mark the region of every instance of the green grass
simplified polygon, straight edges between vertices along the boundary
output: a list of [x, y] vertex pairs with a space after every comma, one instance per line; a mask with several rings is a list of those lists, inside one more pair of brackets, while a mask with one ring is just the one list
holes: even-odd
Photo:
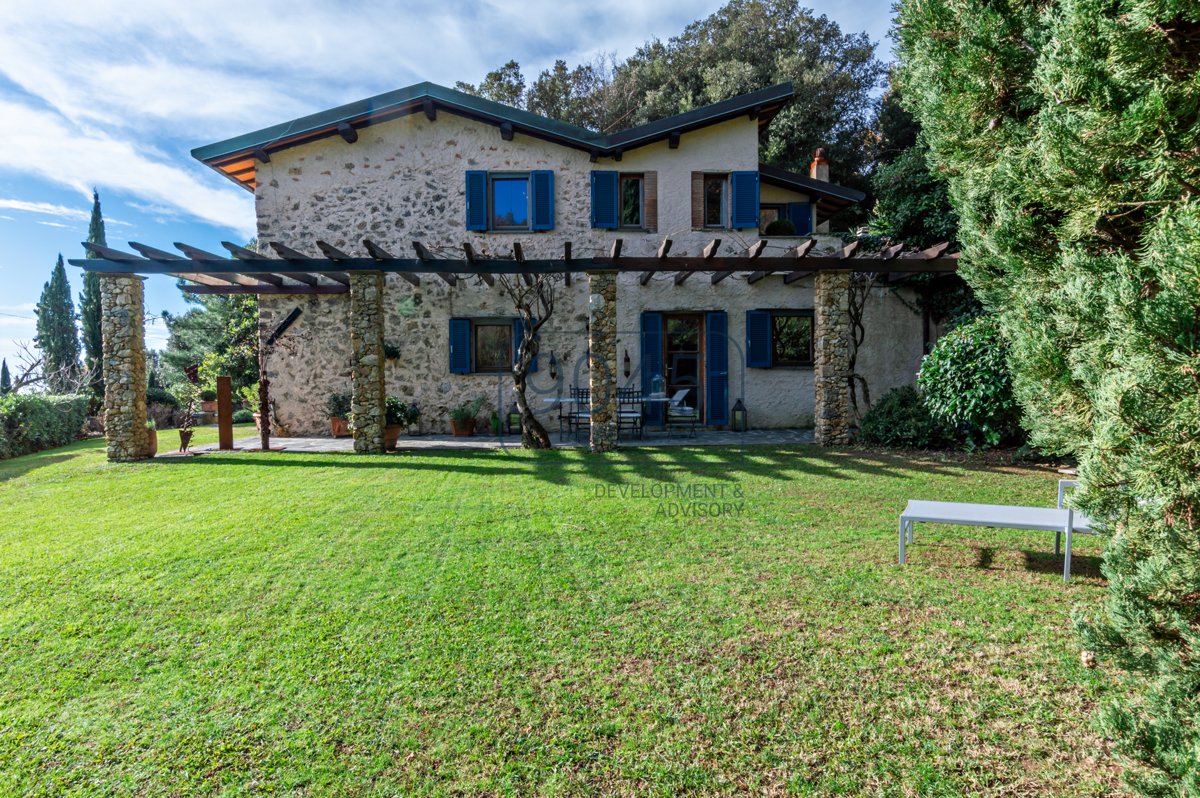
[[[1088, 720], [1108, 688], [1099, 672], [1082, 669], [1069, 619], [1072, 605], [1094, 610], [1103, 599], [1095, 538], [1079, 541], [1073, 584], [1064, 588], [1049, 533], [919, 526], [908, 566], [896, 566], [896, 518], [908, 497], [1053, 505], [1056, 475], [1052, 471], [798, 447], [632, 450], [605, 459], [580, 452], [433, 452], [379, 456], [231, 453], [126, 465], [106, 465], [98, 440], [0, 464], [0, 760], [1, 795], [709, 795], [1113, 795], [1117, 768]], [[655, 500], [619, 496], [618, 487], [670, 484], [736, 487], [741, 516], [665, 518]]]

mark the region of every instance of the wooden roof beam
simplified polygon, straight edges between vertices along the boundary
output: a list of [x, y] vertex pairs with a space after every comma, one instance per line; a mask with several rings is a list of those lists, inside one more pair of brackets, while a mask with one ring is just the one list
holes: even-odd
[[[422, 242], [413, 240], [412, 246], [419, 260], [424, 263], [434, 260], [428, 250]], [[455, 286], [457, 282], [457, 278], [452, 274], [447, 272], [437, 272], [438, 276], [449, 286]]]
[[[523, 248], [520, 242], [513, 242], [513, 259], [518, 263], [524, 263], [526, 259], [523, 252]], [[532, 275], [527, 272], [522, 272], [521, 277], [526, 286], [532, 286], [534, 281]]]
[[[721, 239], [715, 239], [704, 247], [702, 254], [704, 261], [711, 261], [720, 247]], [[674, 282], [676, 286], [681, 285], [690, 275], [692, 271], [681, 271], [676, 274]]]
[[[370, 239], [364, 239], [363, 244], [370, 257], [378, 261], [390, 260], [394, 259], [392, 255]], [[417, 275], [404, 272], [399, 272], [400, 276], [414, 286], [420, 286], [420, 279]]]
[[[755, 260], [761, 255], [767, 244], [766, 239], [759, 239], [747, 249], [747, 258], [750, 260]], [[714, 272], [711, 279], [711, 284], [716, 285], [731, 275], [734, 272], [724, 271], [719, 272]]]
[[[668, 238], [664, 238], [657, 251], [655, 257], [660, 260], [665, 260], [671, 249], [673, 244], [672, 240]], [[652, 278], [656, 271], [654, 270], [647, 270], [640, 276], [640, 285], [645, 286]]]
[[[465, 241], [462, 245], [467, 262], [472, 266], [476, 263], [477, 259], [473, 246]], [[478, 276], [490, 287], [494, 286], [495, 282], [494, 277], [490, 274], [479, 272]]]
[[340, 122], [337, 126], [337, 133], [349, 144], [353, 144], [357, 142], [358, 138], [358, 132], [352, 125], [347, 122]]
[[[794, 254], [796, 258], [803, 258], [807, 257], [814, 247], [816, 243], [816, 239], [811, 237], [797, 246]], [[786, 285], [799, 280], [814, 273], [810, 271], [796, 270], [784, 276], [783, 283]]]

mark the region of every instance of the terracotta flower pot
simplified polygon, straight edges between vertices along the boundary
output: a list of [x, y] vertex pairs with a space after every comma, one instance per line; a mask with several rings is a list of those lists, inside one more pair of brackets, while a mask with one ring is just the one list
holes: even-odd
[[261, 431], [261, 414], [255, 411], [252, 415], [255, 425], [256, 431]]
[[453, 435], [457, 437], [468, 437], [474, 434], [476, 419], [472, 418], [461, 422], [451, 419], [451, 424]]
[[148, 429], [148, 453], [150, 457], [156, 456], [158, 447], [157, 430], [155, 429]]
[[349, 437], [351, 433], [348, 422], [345, 418], [335, 417], [330, 417], [331, 431], [332, 437], [336, 438]]
[[201, 401], [201, 411], [207, 413], [213, 413], [217, 412], [218, 404], [216, 400], [210, 401]]
[[390, 425], [385, 427], [384, 435], [385, 449], [389, 450], [393, 450], [397, 448], [398, 439], [403, 431], [403, 427], [399, 425]]

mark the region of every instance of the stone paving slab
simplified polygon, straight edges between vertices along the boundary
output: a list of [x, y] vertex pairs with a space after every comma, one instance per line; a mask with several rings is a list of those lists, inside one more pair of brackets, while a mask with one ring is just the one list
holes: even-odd
[[[727, 431], [697, 431], [696, 436], [648, 432], [645, 439], [621, 439], [621, 448], [674, 446], [717, 446], [810, 444], [814, 442], [813, 429], [770, 429], [766, 430], [753, 430], [743, 433]], [[465, 438], [448, 435], [421, 435], [400, 438], [398, 449], [402, 451], [429, 449], [488, 449], [508, 447], [520, 448], [520, 436], [499, 437], [480, 435]], [[285, 451], [296, 452], [353, 452], [353, 438], [311, 437], [283, 438], [272, 437], [272, 448], [279, 447]], [[553, 434], [552, 439], [556, 447], [582, 447], [587, 445], [587, 437], [581, 436], [577, 441], [569, 435], [560, 443], [558, 434]], [[257, 447], [260, 439], [256, 436], [235, 441], [235, 447], [242, 450]], [[217, 451], [217, 444], [192, 447], [195, 452]]]

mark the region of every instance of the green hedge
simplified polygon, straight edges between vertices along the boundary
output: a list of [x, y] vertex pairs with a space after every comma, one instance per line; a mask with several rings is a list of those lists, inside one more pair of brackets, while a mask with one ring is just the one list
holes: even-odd
[[0, 460], [64, 445], [81, 438], [87, 415], [88, 397], [84, 395], [55, 396], [11, 394], [0, 398]]

